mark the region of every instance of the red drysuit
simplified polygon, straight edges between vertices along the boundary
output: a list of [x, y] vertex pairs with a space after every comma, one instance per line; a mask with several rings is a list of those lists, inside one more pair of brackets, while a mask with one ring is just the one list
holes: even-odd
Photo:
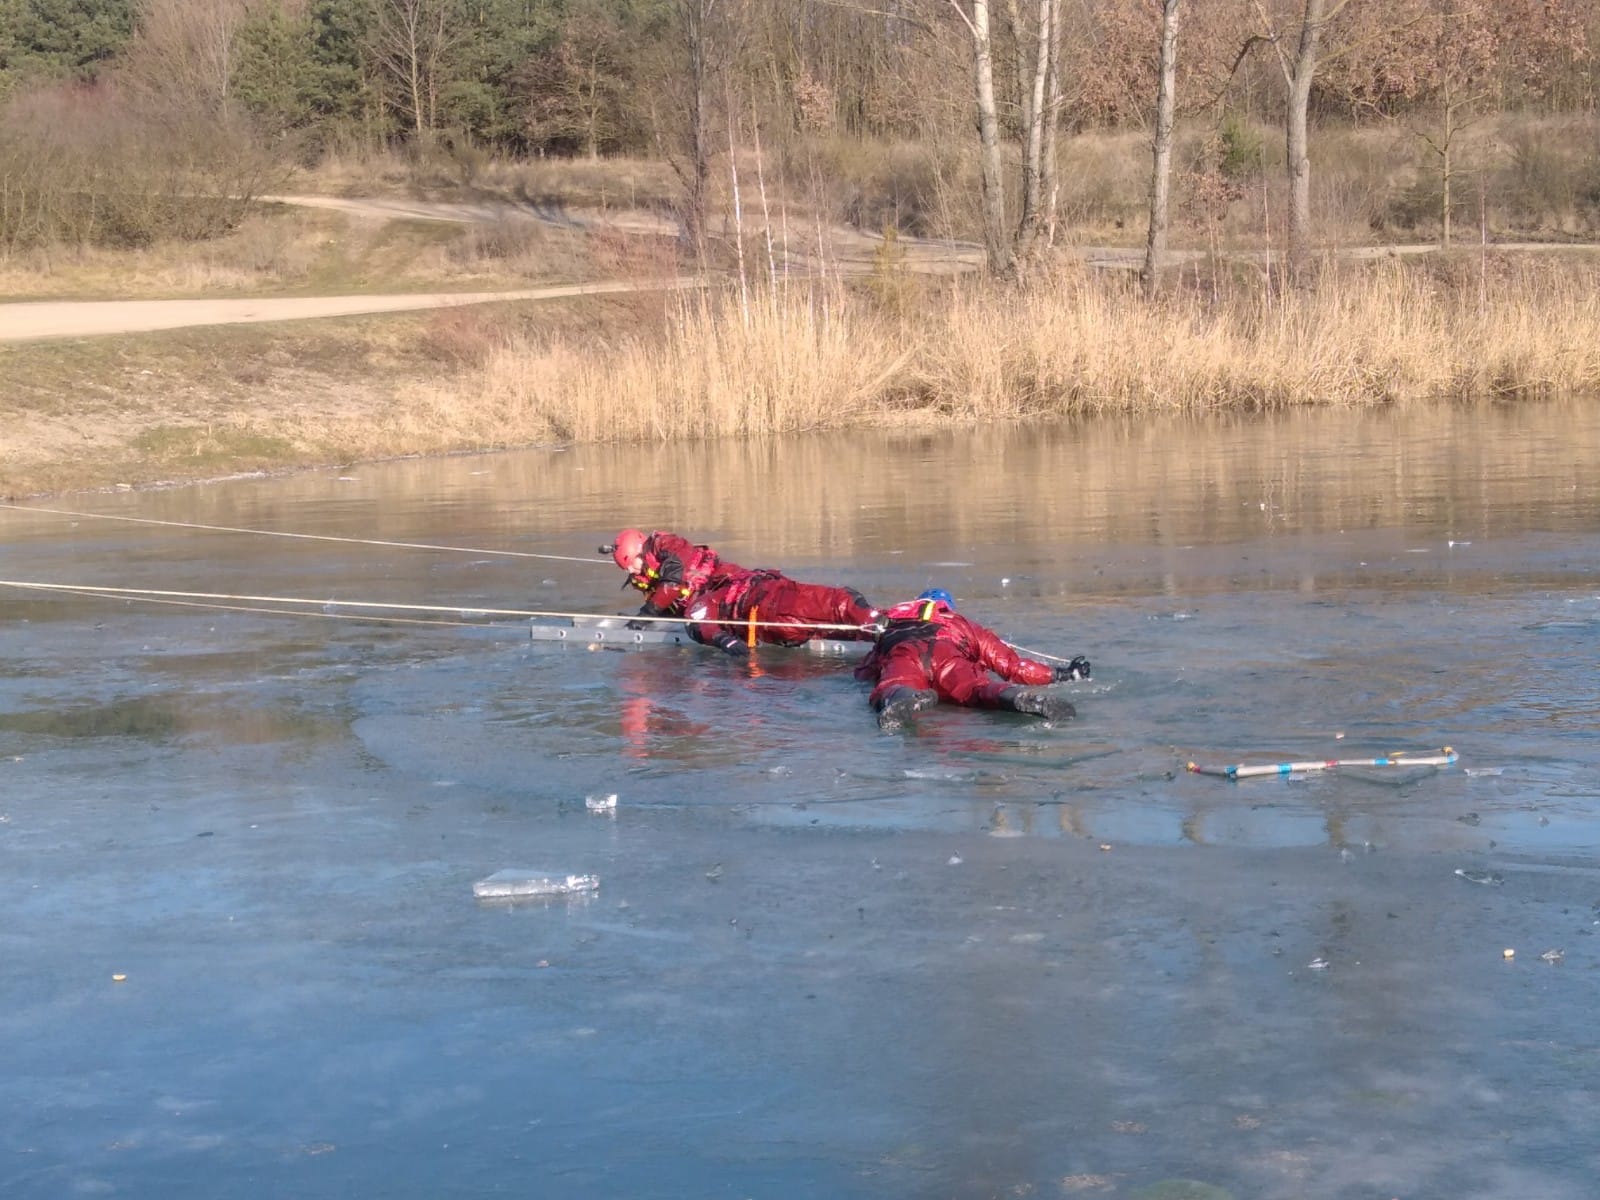
[[[757, 642], [795, 647], [814, 637], [847, 640], [870, 640], [875, 634], [868, 628], [879, 614], [856, 589], [801, 583], [774, 571], [750, 571], [695, 596], [688, 608], [689, 633], [698, 641], [727, 648], [729, 637], [744, 644], [753, 619]], [[818, 629], [818, 625], [850, 627]]]
[[[1004, 708], [999, 695], [1014, 685], [1048, 685], [1057, 677], [1054, 667], [1019, 655], [988, 629], [937, 602], [918, 600], [895, 605], [884, 614], [889, 624], [876, 645], [856, 668], [856, 678], [875, 684], [868, 702], [878, 709], [894, 689], [935, 690], [942, 701], [982, 708]], [[1003, 682], [991, 678], [991, 671], [1003, 676]]]
[[644, 561], [643, 570], [629, 575], [628, 582], [646, 595], [641, 615], [682, 616], [687, 599], [696, 593], [725, 584], [748, 572], [737, 564], [723, 560], [710, 546], [693, 544], [683, 537], [669, 531], [655, 531], [645, 539], [641, 552]]

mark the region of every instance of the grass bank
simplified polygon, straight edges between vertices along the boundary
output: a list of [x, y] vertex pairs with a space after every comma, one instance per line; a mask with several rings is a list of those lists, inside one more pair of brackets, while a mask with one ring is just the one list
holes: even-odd
[[586, 297], [531, 305], [495, 304], [385, 316], [194, 328], [167, 332], [0, 345], [0, 497], [207, 479], [244, 472], [268, 472], [457, 448], [414, 436], [399, 397], [420, 389], [432, 394], [450, 389], [495, 346], [539, 335], [572, 346], [594, 346], [614, 330], [661, 325], [662, 298], [645, 293], [638, 296]]
[[166, 241], [138, 249], [110, 249], [84, 245], [41, 247], [0, 260], [0, 300], [158, 299], [257, 296], [337, 295], [414, 290], [507, 290], [534, 285], [672, 274], [678, 267], [668, 240], [611, 230], [591, 231], [561, 227], [509, 210], [499, 217], [459, 223], [324, 211], [264, 203], [227, 234], [200, 243]]
[[426, 315], [209, 330], [18, 347], [0, 351], [0, 491], [12, 495], [393, 457], [575, 441], [683, 440], [889, 424], [939, 426], [1121, 414], [1426, 403], [1487, 396], [1508, 400], [1600, 393], [1600, 264], [1592, 259], [1460, 257], [1330, 266], [1314, 291], [1284, 290], [1250, 269], [1226, 278], [1190, 277], [1160, 304], [1145, 304], [1129, 279], [1065, 263], [1020, 285], [912, 277], [886, 269], [860, 286], [794, 284], [743, 296], [738, 291], [454, 309]]

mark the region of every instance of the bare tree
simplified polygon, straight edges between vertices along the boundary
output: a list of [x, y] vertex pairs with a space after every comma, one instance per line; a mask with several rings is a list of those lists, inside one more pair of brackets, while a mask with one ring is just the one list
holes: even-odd
[[1005, 193], [1001, 146], [995, 96], [989, 0], [969, 0], [970, 14], [959, 0], [947, 0], [969, 30], [973, 48], [974, 78], [981, 161], [983, 223], [988, 267], [995, 274], [1010, 274], [1014, 266], [1011, 241], [1007, 235]]
[[195, 112], [227, 116], [238, 32], [249, 14], [250, 0], [142, 0], [138, 8], [136, 34], [126, 53], [124, 76], [136, 90], [184, 106]]
[[439, 94], [446, 59], [463, 26], [455, 0], [379, 0], [367, 45], [383, 76], [393, 85], [394, 103], [418, 137], [428, 135], [436, 126]]
[[1416, 134], [1437, 159], [1440, 184], [1441, 247], [1449, 248], [1452, 238], [1453, 186], [1458, 170], [1456, 139], [1475, 121], [1474, 110], [1491, 93], [1485, 76], [1492, 69], [1500, 47], [1500, 38], [1479, 0], [1436, 0], [1435, 26], [1437, 33], [1427, 55], [1437, 78], [1439, 124], [1434, 131], [1415, 129]]
[[559, 41], [550, 51], [529, 61], [519, 77], [527, 92], [527, 127], [535, 139], [567, 139], [581, 145], [590, 161], [598, 159], [601, 147], [621, 132], [628, 80], [623, 49], [623, 34], [614, 17], [597, 5], [577, 10], [569, 17]]
[[1061, 116], [1065, 100], [1061, 66], [1064, 22], [1059, 0], [1057, 1], [1052, 20], [1046, 93], [1046, 113], [1043, 130], [1044, 136], [1040, 165], [1040, 180], [1043, 204], [1041, 217], [1047, 242], [1053, 243], [1058, 205], [1058, 151]]
[[1285, 32], [1277, 27], [1260, 0], [1254, 2], [1266, 32], [1254, 40], [1266, 40], [1275, 51], [1288, 91], [1285, 125], [1289, 202], [1287, 264], [1291, 278], [1303, 278], [1311, 260], [1310, 163], [1308, 136], [1308, 116], [1310, 96], [1325, 32], [1329, 24], [1351, 0], [1305, 0], [1293, 52], [1287, 48]]
[[[671, 20], [685, 67], [681, 80], [682, 90], [672, 104], [676, 120], [668, 120], [666, 129], [658, 119], [657, 139], [684, 191], [681, 213], [684, 241], [703, 252], [710, 196], [711, 160], [715, 148], [712, 124], [716, 80], [726, 62], [733, 40], [729, 9], [733, 0], [671, 0]], [[667, 144], [669, 132], [679, 145], [676, 150]]]
[[[1050, 82], [1056, 65], [1052, 54], [1058, 42], [1056, 32], [1060, 0], [1037, 0], [1037, 18], [1034, 26], [1033, 51], [1028, 86], [1023, 93], [1023, 128], [1025, 137], [1022, 176], [1022, 206], [1017, 235], [1017, 250], [1025, 258], [1032, 248], [1044, 218], [1044, 192], [1046, 127], [1056, 122], [1058, 114], [1051, 104]], [[1018, 37], [1023, 31], [1018, 21]], [[1015, 19], [1015, 0], [1011, 0]]]
[[1159, 273], [1167, 242], [1170, 174], [1175, 107], [1177, 47], [1180, 18], [1180, 0], [1162, 0], [1162, 17], [1156, 118], [1153, 142], [1153, 168], [1150, 188], [1149, 219], [1146, 253], [1141, 280], [1146, 297], [1154, 297], [1159, 289]]

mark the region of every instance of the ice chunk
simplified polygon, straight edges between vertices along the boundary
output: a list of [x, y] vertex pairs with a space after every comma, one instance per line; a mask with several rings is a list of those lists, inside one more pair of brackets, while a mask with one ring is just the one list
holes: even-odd
[[598, 876], [590, 874], [571, 874], [549, 871], [522, 869], [503, 869], [475, 882], [473, 886], [474, 895], [481, 899], [498, 899], [526, 897], [569, 895], [593, 891], [599, 887]]
[[618, 796], [614, 793], [601, 795], [593, 794], [586, 796], [585, 803], [587, 810], [591, 812], [606, 812], [615, 813], [617, 806]]

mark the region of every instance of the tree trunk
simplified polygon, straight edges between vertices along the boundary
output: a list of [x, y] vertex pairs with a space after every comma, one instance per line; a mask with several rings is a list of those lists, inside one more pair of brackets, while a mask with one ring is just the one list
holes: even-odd
[[1052, 0], [1052, 33], [1044, 126], [1044, 142], [1041, 161], [1042, 223], [1044, 227], [1047, 244], [1053, 244], [1058, 206], [1058, 152], [1060, 115], [1064, 99], [1061, 72], [1062, 29], [1063, 23], [1060, 10], [1060, 0]]
[[988, 267], [996, 274], [1010, 274], [1013, 265], [1010, 240], [1007, 235], [1002, 155], [995, 102], [989, 5], [988, 0], [973, 0], [970, 28], [974, 46], [975, 83], [981, 151], [982, 199]]
[[1455, 132], [1453, 99], [1450, 70], [1444, 72], [1442, 96], [1444, 123], [1441, 150], [1441, 247], [1449, 250], [1452, 235], [1451, 218], [1452, 198], [1451, 194], [1452, 170], [1452, 140]]
[[1048, 84], [1051, 67], [1051, 51], [1053, 44], [1053, 22], [1056, 0], [1038, 0], [1038, 15], [1032, 77], [1024, 105], [1026, 137], [1023, 165], [1022, 207], [1017, 236], [1017, 252], [1024, 257], [1030, 252], [1042, 219], [1044, 128], [1048, 112]]
[[1150, 191], [1150, 210], [1146, 254], [1141, 279], [1145, 295], [1151, 299], [1158, 293], [1160, 284], [1159, 272], [1166, 249], [1169, 219], [1169, 189], [1175, 106], [1175, 72], [1180, 13], [1180, 0], [1163, 0], [1159, 79], [1153, 150], [1153, 170]]
[[1311, 260], [1310, 165], [1308, 142], [1308, 112], [1311, 89], [1317, 64], [1322, 34], [1326, 25], [1328, 0], [1306, 0], [1297, 54], [1288, 73], [1289, 92], [1286, 125], [1287, 177], [1289, 196], [1288, 227], [1288, 268], [1292, 279], [1301, 280], [1306, 276]]
[[684, 240], [703, 256], [710, 188], [710, 159], [713, 152], [710, 124], [713, 51], [710, 26], [718, 0], [678, 0], [677, 9], [689, 57], [688, 128], [688, 164], [673, 164], [686, 190], [682, 214]]

